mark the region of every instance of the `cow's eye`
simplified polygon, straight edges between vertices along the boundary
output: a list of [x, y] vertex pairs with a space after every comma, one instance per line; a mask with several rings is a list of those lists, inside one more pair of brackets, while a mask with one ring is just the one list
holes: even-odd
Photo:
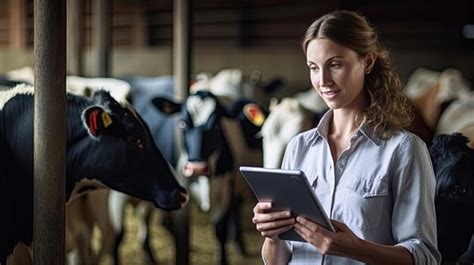
[[464, 187], [457, 185], [456, 185], [451, 192], [453, 196], [457, 197], [462, 196], [466, 193], [466, 189]]
[[132, 136], [129, 136], [128, 138], [128, 142], [129, 140], [130, 142], [135, 144], [141, 149], [145, 148], [144, 147], [143, 142], [141, 139], [141, 138], [136, 137]]
[[184, 120], [179, 120], [177, 124], [179, 126], [177, 127], [181, 129], [185, 129], [189, 126], [187, 126], [187, 122]]

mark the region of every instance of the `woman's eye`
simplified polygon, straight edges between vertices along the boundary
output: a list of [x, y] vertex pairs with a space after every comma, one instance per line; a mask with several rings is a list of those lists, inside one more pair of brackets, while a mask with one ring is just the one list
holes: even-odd
[[330, 67], [334, 69], [337, 69], [341, 67], [341, 64], [337, 63], [334, 63], [330, 64]]

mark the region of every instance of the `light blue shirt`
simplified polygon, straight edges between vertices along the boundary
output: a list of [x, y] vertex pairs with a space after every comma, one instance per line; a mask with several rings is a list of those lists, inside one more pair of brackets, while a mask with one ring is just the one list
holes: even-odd
[[[283, 169], [300, 169], [305, 173], [317, 196], [329, 217], [344, 223], [359, 237], [369, 241], [387, 245], [399, 245], [405, 247], [411, 254], [416, 264], [440, 264], [441, 256], [437, 248], [436, 219], [434, 202], [435, 186], [434, 174], [428, 151], [424, 142], [416, 136], [406, 131], [399, 131], [386, 141], [376, 137], [368, 127], [362, 126], [357, 130], [351, 139], [349, 148], [342, 152], [337, 161], [333, 161], [328, 142], [328, 134], [329, 122], [332, 117], [332, 111], [328, 111], [321, 120], [318, 127], [295, 136], [288, 144], [282, 164]], [[299, 265], [312, 264], [327, 264], [348, 265], [363, 263], [347, 258], [329, 255], [323, 256], [309, 243], [288, 241], [292, 253], [290, 263]]]

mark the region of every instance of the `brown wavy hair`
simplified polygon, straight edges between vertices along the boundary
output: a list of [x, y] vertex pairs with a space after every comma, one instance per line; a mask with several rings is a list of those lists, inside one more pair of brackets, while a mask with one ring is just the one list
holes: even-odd
[[312, 40], [318, 38], [325, 38], [355, 51], [362, 59], [370, 53], [376, 54], [376, 60], [372, 69], [366, 76], [364, 86], [366, 92], [369, 98], [369, 103], [367, 107], [356, 116], [356, 123], [359, 125], [363, 122], [373, 128], [376, 135], [386, 140], [397, 130], [408, 127], [413, 119], [413, 113], [414, 109], [412, 101], [404, 94], [401, 82], [399, 77], [392, 66], [388, 50], [380, 43], [377, 33], [375, 29], [364, 16], [352, 11], [338, 10], [322, 16], [314, 21], [308, 28], [302, 40], [302, 47], [306, 55], [308, 43]]

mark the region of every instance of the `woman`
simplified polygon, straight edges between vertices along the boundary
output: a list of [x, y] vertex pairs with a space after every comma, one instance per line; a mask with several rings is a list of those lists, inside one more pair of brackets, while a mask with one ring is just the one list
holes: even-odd
[[[333, 233], [300, 216], [294, 218], [289, 211], [270, 211], [271, 203], [258, 203], [254, 208], [253, 223], [265, 239], [262, 251], [265, 264], [440, 264], [441, 257], [437, 249], [434, 197], [435, 181], [432, 166], [426, 146], [419, 138], [403, 129], [410, 123], [412, 115], [412, 104], [403, 94], [399, 78], [391, 66], [387, 51], [380, 43], [374, 29], [364, 17], [349, 11], [334, 11], [317, 19], [307, 30], [302, 43], [310, 73], [311, 83], [330, 108], [317, 127], [294, 137], [287, 147], [282, 165], [283, 169], [300, 169], [305, 173], [316, 194], [332, 221], [337, 231]], [[278, 239], [278, 234], [293, 228], [308, 242], [285, 241]]]

